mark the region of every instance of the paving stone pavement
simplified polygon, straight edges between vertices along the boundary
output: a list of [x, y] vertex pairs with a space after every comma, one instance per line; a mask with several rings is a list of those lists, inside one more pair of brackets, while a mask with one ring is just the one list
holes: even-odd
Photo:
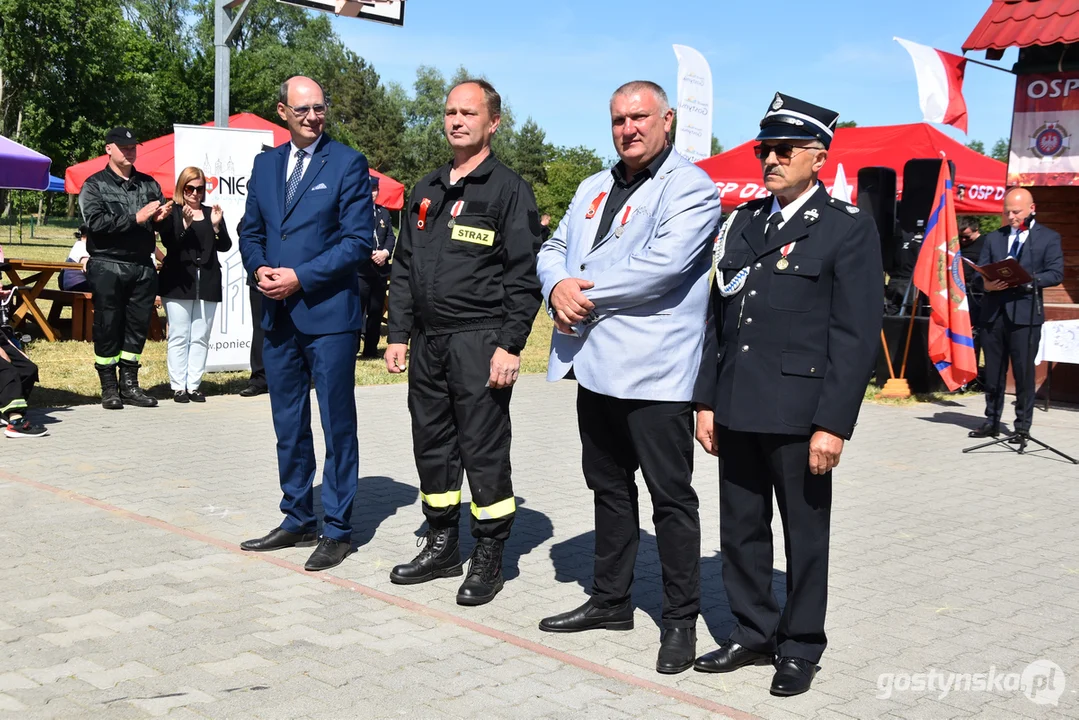
[[[581, 477], [572, 382], [549, 385], [530, 375], [521, 379], [514, 398], [514, 479], [520, 510], [507, 552], [507, 587], [491, 605], [468, 609], [455, 605], [456, 578], [405, 588], [388, 583], [389, 567], [412, 556], [421, 516], [403, 385], [358, 389], [362, 477], [354, 515], [357, 550], [341, 566], [323, 574], [304, 574], [305, 548], [260, 556], [238, 552], [237, 543], [275, 527], [279, 520], [274, 440], [267, 398], [211, 397], [207, 403], [109, 412], [95, 406], [46, 411], [53, 436], [34, 442], [0, 441], [0, 582], [0, 716], [19, 718], [706, 718], [1079, 718], [1079, 523], [1079, 469], [1041, 451], [1024, 457], [998, 448], [964, 456], [967, 429], [980, 423], [980, 398], [902, 408], [867, 404], [835, 476], [828, 647], [812, 692], [788, 700], [769, 696], [770, 668], [754, 667], [721, 677], [690, 672], [670, 678], [654, 673], [660, 601], [659, 568], [647, 497], [642, 489], [644, 527], [636, 575], [636, 628], [632, 632], [547, 635], [535, 627], [541, 617], [579, 605], [590, 582], [593, 543], [591, 497]], [[701, 653], [726, 636], [732, 625], [720, 577], [717, 466], [699, 451], [695, 483], [701, 498], [703, 607], [698, 633]], [[1079, 413], [1058, 408], [1035, 415], [1035, 435], [1079, 456]], [[1059, 698], [1018, 676], [1038, 659], [1054, 662], [1068, 682]], [[941, 689], [945, 680], [990, 673], [989, 690]], [[782, 595], [785, 579], [782, 551], [775, 560], [775, 589]], [[778, 512], [773, 533], [782, 549]]]

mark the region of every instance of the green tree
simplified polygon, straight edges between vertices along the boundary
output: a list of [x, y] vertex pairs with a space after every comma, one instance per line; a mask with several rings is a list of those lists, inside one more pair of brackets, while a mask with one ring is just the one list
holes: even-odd
[[547, 183], [534, 187], [539, 212], [551, 215], [551, 227], [557, 227], [580, 184], [590, 176], [603, 170], [605, 162], [592, 150], [582, 146], [575, 147], [559, 147], [553, 150], [551, 156], [545, 167]]
[[842, 121], [837, 124], [837, 129], [846, 128], [854, 128], [858, 126], [857, 121]]
[[1002, 162], [1007, 163], [1009, 159], [1010, 147], [1008, 139], [1004, 138], [1000, 138], [994, 145], [990, 154], [990, 156]]
[[979, 153], [985, 155], [985, 146], [983, 142], [979, 140], [972, 140], [966, 144], [966, 147]]
[[514, 153], [516, 164], [516, 171], [529, 183], [534, 187], [547, 182], [545, 164], [552, 150], [545, 140], [545, 133], [531, 117], [526, 120], [516, 135]]
[[724, 152], [724, 147], [714, 135], [711, 140], [711, 156], [715, 156]]
[[327, 93], [333, 98], [327, 121], [329, 133], [336, 139], [358, 149], [365, 154], [371, 167], [384, 173], [392, 173], [400, 162], [405, 124], [404, 108], [399, 98], [382, 85], [373, 67], [350, 51], [346, 51], [344, 64], [335, 70], [333, 75], [326, 78]]

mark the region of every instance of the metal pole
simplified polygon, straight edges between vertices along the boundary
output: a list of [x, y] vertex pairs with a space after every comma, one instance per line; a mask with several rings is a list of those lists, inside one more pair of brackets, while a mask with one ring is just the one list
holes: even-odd
[[[214, 107], [214, 123], [216, 127], [227, 127], [230, 110], [229, 104], [230, 94], [230, 46], [244, 16], [250, 5], [250, 0], [214, 0], [215, 8], [214, 26], [215, 66]], [[230, 15], [229, 10], [235, 8], [234, 13]]]

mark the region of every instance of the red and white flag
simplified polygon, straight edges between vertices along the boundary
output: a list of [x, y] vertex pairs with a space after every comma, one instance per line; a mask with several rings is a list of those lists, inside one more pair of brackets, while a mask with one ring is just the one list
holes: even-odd
[[920, 105], [926, 122], [950, 124], [967, 133], [967, 109], [962, 90], [966, 61], [963, 57], [895, 37], [894, 39], [904, 47], [912, 57], [916, 72]]

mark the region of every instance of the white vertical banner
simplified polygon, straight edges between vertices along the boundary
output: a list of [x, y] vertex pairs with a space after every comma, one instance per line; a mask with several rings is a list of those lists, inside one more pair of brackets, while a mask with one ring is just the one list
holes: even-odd
[[191, 166], [200, 167], [206, 176], [207, 191], [204, 202], [208, 206], [220, 205], [232, 240], [232, 249], [218, 255], [222, 270], [223, 296], [215, 316], [211, 335], [207, 371], [241, 370], [250, 369], [250, 346], [252, 331], [246, 276], [239, 251], [239, 225], [245, 210], [248, 183], [255, 158], [263, 149], [274, 145], [274, 132], [267, 130], [250, 130], [184, 125], [174, 125], [174, 171], [177, 178], [184, 168]]
[[709, 64], [700, 52], [687, 46], [674, 44], [673, 48], [678, 60], [677, 109], [677, 125], [675, 137], [675, 149], [693, 163], [711, 156], [713, 97], [712, 75]]

